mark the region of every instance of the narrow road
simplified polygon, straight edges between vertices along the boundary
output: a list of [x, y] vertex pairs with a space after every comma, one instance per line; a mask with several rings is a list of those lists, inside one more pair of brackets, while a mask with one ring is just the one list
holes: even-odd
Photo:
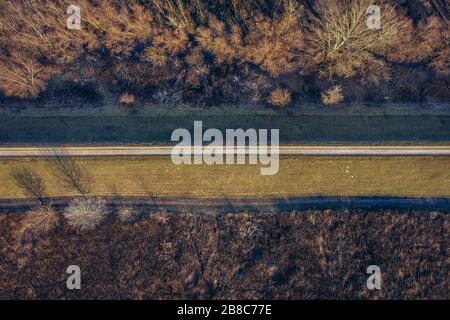
[[[212, 209], [227, 213], [239, 212], [243, 210], [253, 211], [254, 210], [258, 211], [285, 212], [291, 210], [318, 209], [339, 209], [344, 208], [351, 209], [405, 209], [428, 210], [450, 210], [450, 197], [432, 198], [412, 197], [378, 196], [351, 196], [347, 197], [327, 196], [287, 197], [286, 198], [270, 197], [200, 197], [178, 196], [140, 197], [130, 197], [102, 196], [112, 205], [143, 205], [149, 208], [157, 209], [197, 211], [207, 211]], [[36, 201], [32, 199], [0, 199], [0, 208], [12, 210], [22, 210], [36, 205]], [[72, 197], [53, 197], [49, 199], [55, 207], [65, 207], [72, 199]]]
[[[279, 155], [318, 156], [450, 156], [450, 146], [279, 146]], [[172, 146], [144, 146], [140, 147], [136, 146], [94, 146], [86, 147], [81, 147], [52, 148], [40, 147], [0, 147], [0, 157], [31, 157], [48, 156], [49, 153], [74, 156], [166, 156], [171, 154]], [[254, 154], [258, 152], [257, 148], [238, 148], [237, 150], [224, 148], [224, 153], [247, 154]], [[195, 154], [202, 148], [193, 148]]]

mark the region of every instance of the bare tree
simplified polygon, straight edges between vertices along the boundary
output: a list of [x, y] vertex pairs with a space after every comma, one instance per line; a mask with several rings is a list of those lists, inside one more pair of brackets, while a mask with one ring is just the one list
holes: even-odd
[[347, 0], [343, 1], [333, 0], [326, 1], [320, 1], [317, 6], [320, 17], [315, 19], [314, 23], [311, 27], [312, 31], [309, 38], [310, 44], [315, 53], [322, 52], [327, 55], [348, 50], [353, 51], [378, 51], [387, 46], [394, 44], [398, 41], [403, 22], [399, 17], [394, 7], [386, 3], [382, 5], [382, 24], [380, 30], [374, 30], [367, 27], [367, 8], [373, 3], [369, 0]]
[[45, 191], [45, 187], [44, 182], [41, 176], [35, 172], [28, 168], [20, 167], [18, 168], [14, 168], [10, 173], [10, 175], [14, 181], [16, 185], [24, 191], [26, 195], [32, 197], [37, 200], [43, 205], [47, 205], [47, 195]]
[[368, 17], [367, 10], [372, 3], [371, 0], [326, 0], [317, 2], [317, 17], [312, 17], [312, 22], [309, 26], [310, 31], [307, 36], [308, 50], [316, 64], [325, 66], [320, 75], [330, 78], [334, 76], [349, 78], [358, 73], [363, 74], [365, 78], [377, 83], [378, 79], [389, 77], [389, 68], [383, 59], [376, 58], [383, 55], [399, 43], [403, 30], [408, 24], [390, 3], [384, 2], [380, 4], [382, 13], [380, 29], [372, 29], [368, 27], [367, 22]]
[[22, 98], [31, 97], [37, 97], [39, 93], [46, 89], [46, 83], [51, 76], [57, 72], [57, 68], [40, 64], [32, 55], [26, 55], [13, 52], [9, 57], [0, 57], [0, 89], [8, 96], [14, 96]]
[[63, 183], [66, 186], [74, 189], [82, 195], [85, 195], [89, 193], [91, 188], [91, 180], [88, 171], [82, 166], [71, 156], [63, 149], [49, 149], [48, 154], [50, 161], [51, 165], [58, 177]]

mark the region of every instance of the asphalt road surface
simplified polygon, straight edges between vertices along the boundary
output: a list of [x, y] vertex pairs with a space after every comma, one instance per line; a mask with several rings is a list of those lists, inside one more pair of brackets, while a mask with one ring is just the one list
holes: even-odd
[[[339, 209], [343, 208], [364, 209], [405, 209], [428, 210], [450, 210], [450, 198], [446, 197], [434, 198], [412, 197], [378, 196], [352, 196], [348, 197], [326, 196], [288, 197], [283, 198], [273, 197], [200, 197], [178, 196], [140, 197], [129, 197], [103, 196], [112, 205], [137, 205], [144, 206], [155, 209], [162, 209], [178, 211], [183, 210], [195, 212], [198, 210], [202, 212], [207, 212], [211, 210], [227, 213], [239, 212], [243, 210], [251, 211], [255, 210], [259, 211], [264, 210], [272, 212], [283, 212], [291, 210], [318, 209]], [[36, 205], [36, 200], [30, 199], [0, 199], [0, 208], [7, 208], [11, 210], [23, 210]], [[55, 207], [65, 207], [72, 199], [72, 197], [53, 197], [49, 199]]]

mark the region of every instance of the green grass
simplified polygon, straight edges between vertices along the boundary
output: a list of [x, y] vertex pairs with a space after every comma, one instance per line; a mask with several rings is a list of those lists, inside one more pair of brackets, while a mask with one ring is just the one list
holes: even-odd
[[[276, 176], [260, 176], [259, 166], [251, 165], [187, 165], [177, 166], [172, 163], [170, 157], [111, 157], [105, 158], [87, 157], [78, 159], [90, 172], [94, 181], [92, 193], [102, 195], [110, 194], [133, 195], [145, 195], [145, 190], [139, 180], [144, 180], [150, 192], [157, 195], [230, 196], [287, 196], [334, 195], [338, 196], [365, 195], [415, 196], [429, 197], [450, 196], [450, 157], [281, 157], [280, 170]], [[16, 159], [0, 159], [0, 198], [19, 198], [24, 196], [9, 177], [10, 170], [17, 165], [29, 167], [40, 173], [45, 179], [49, 194], [53, 196], [72, 195], [72, 191], [61, 187], [51, 170], [45, 158], [20, 158]]]
[[172, 131], [178, 128], [192, 128], [194, 120], [203, 120], [205, 128], [279, 128], [281, 143], [289, 144], [450, 144], [450, 110], [448, 106], [416, 105], [346, 105], [334, 107], [315, 105], [304, 105], [293, 108], [276, 109], [253, 106], [226, 106], [206, 108], [182, 106], [143, 105], [133, 108], [108, 104], [98, 108], [86, 107], [60, 108], [56, 106], [38, 105], [28, 106], [5, 107], [0, 108], [0, 145], [57, 144], [169, 144]]
[[1, 115], [0, 120], [0, 144], [7, 145], [36, 144], [83, 144], [134, 143], [138, 144], [159, 143], [167, 144], [174, 129], [181, 128], [192, 128], [194, 120], [202, 120], [205, 128], [276, 128], [280, 129], [280, 142], [286, 144], [292, 143], [301, 144], [322, 144], [327, 143], [342, 144], [346, 143], [355, 144], [422, 144], [426, 143], [443, 144], [450, 142], [450, 115], [372, 115], [368, 116], [358, 115], [292, 115], [284, 113], [261, 115], [236, 114], [208, 115], [194, 114], [183, 115], [135, 116], [131, 115], [109, 116], [105, 115], [55, 116], [27, 116]]

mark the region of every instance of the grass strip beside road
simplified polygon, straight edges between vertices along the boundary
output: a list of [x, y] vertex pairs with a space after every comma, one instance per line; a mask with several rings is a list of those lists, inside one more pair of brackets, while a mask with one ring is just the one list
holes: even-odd
[[[92, 194], [104, 195], [140, 196], [148, 193], [156, 195], [225, 196], [272, 196], [276, 197], [325, 195], [330, 196], [375, 195], [399, 196], [450, 197], [450, 157], [411, 156], [407, 157], [369, 157], [281, 156], [279, 173], [274, 176], [260, 176], [260, 165], [174, 165], [169, 157], [158, 156], [150, 157], [129, 157], [85, 157], [77, 159], [90, 173], [93, 183]], [[0, 198], [4, 199], [25, 197], [15, 185], [9, 175], [13, 167], [22, 166], [31, 168], [43, 176], [50, 196], [65, 196], [76, 195], [73, 191], [64, 188], [57, 180], [46, 158], [9, 158], [0, 160]]]
[[406, 144], [413, 145], [434, 144], [447, 144], [450, 140], [450, 115], [305, 115], [287, 114], [289, 113], [244, 115], [229, 114], [215, 115], [199, 113], [197, 114], [180, 115], [136, 116], [131, 115], [109, 116], [102, 115], [58, 116], [41, 116], [1, 115], [0, 120], [0, 145], [43, 145], [68, 144], [73, 145], [96, 144], [169, 144], [172, 132], [178, 128], [192, 129], [194, 120], [202, 120], [204, 128], [217, 128], [221, 130], [229, 128], [280, 129], [280, 143], [285, 144], [370, 144]]

